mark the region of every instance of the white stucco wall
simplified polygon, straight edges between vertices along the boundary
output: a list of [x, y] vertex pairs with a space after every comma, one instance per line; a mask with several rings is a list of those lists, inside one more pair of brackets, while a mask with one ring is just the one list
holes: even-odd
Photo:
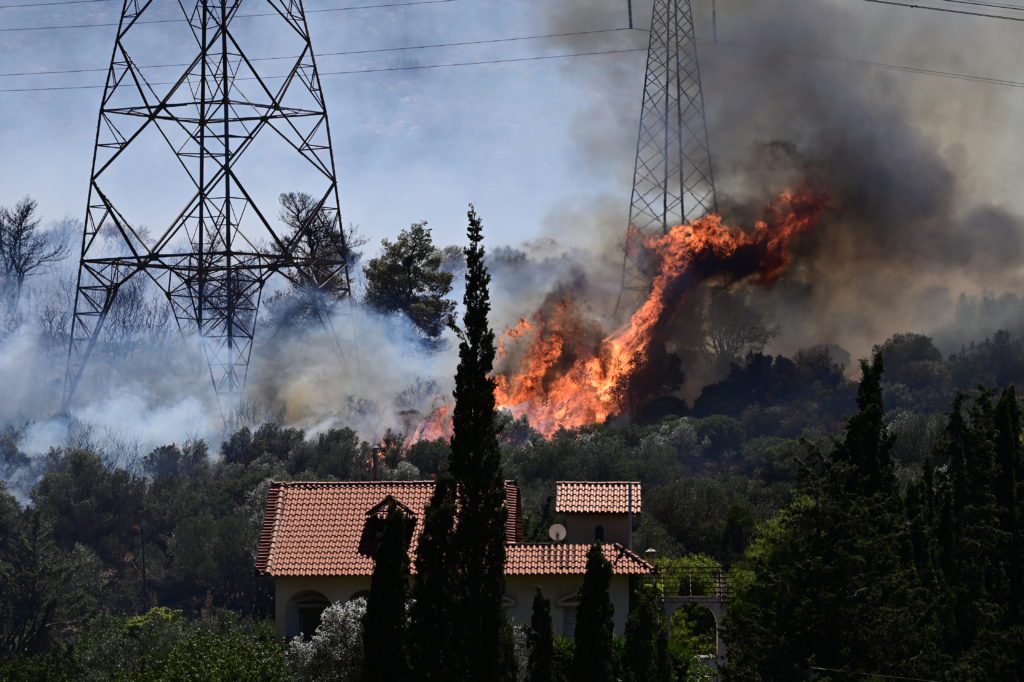
[[629, 514], [561, 514], [567, 531], [566, 543], [573, 544], [591, 544], [595, 542], [595, 530], [599, 525], [604, 527], [604, 543], [618, 543], [629, 548]]

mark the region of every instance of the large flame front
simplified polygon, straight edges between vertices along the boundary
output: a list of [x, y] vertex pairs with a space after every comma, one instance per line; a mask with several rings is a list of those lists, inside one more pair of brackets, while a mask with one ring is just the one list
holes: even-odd
[[[658, 341], [689, 292], [710, 277], [731, 282], [749, 278], [765, 284], [777, 278], [793, 260], [789, 249], [794, 240], [817, 224], [827, 205], [827, 197], [807, 187], [783, 193], [768, 205], [764, 218], [748, 232], [726, 226], [719, 215], [709, 215], [690, 224], [677, 226], [662, 236], [644, 238], [634, 232], [629, 238], [656, 267], [650, 294], [624, 326], [605, 336], [581, 315], [572, 299], [564, 298], [521, 321], [500, 338], [496, 376], [496, 404], [517, 417], [525, 416], [532, 427], [549, 437], [560, 429], [602, 422], [624, 411], [625, 390], [631, 378], [646, 365], [653, 342]], [[432, 414], [420, 436], [450, 429], [450, 409]]]
[[[733, 281], [750, 276], [764, 283], [777, 278], [791, 261], [790, 246], [794, 239], [813, 227], [819, 220], [826, 205], [826, 197], [807, 188], [785, 192], [768, 206], [765, 217], [749, 233], [727, 227], [719, 216], [711, 215], [689, 224], [677, 226], [666, 235], [642, 240], [644, 248], [653, 255], [658, 266], [650, 295], [623, 326], [594, 347], [579, 343], [579, 325], [560, 324], [572, 304], [563, 300], [556, 309], [554, 324], [550, 312], [540, 311], [532, 322], [524, 319], [503, 338], [502, 351], [506, 358], [510, 344], [525, 341], [531, 345], [514, 366], [507, 366], [496, 376], [498, 405], [518, 416], [525, 415], [532, 426], [549, 437], [559, 429], [601, 422], [623, 411], [624, 384], [646, 363], [652, 342], [678, 309], [687, 293], [709, 277], [726, 277]], [[575, 356], [566, 362], [569, 348]]]

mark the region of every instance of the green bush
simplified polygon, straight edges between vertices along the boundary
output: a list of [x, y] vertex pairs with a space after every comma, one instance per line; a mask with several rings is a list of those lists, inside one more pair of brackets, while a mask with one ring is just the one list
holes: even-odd
[[186, 637], [177, 644], [164, 662], [161, 677], [166, 680], [201, 680], [213, 682], [240, 680], [267, 682], [285, 679], [287, 672], [283, 647], [275, 640], [271, 623], [260, 623], [251, 629], [228, 622], [202, 622]]
[[572, 673], [573, 661], [575, 650], [575, 643], [573, 639], [565, 637], [559, 637], [554, 640], [553, 661], [553, 678], [554, 682], [572, 682]]

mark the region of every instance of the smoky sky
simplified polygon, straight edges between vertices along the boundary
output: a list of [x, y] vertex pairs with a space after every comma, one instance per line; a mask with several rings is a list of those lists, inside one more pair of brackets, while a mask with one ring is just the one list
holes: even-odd
[[[1017, 27], [993, 20], [942, 17], [922, 11], [873, 7], [855, 1], [718, 0], [718, 42], [713, 42], [708, 2], [694, 2], [709, 131], [721, 212], [731, 224], [750, 225], [774, 194], [806, 178], [831, 197], [829, 218], [799, 246], [791, 273], [769, 291], [751, 291], [754, 300], [778, 320], [780, 333], [775, 346], [786, 351], [814, 343], [833, 342], [861, 354], [896, 330], [930, 331], [949, 320], [960, 292], [1020, 291], [1024, 229], [1019, 198], [1007, 187], [1007, 171], [1020, 168], [1007, 162], [1006, 148], [1017, 142], [1003, 123], [1022, 105], [1015, 89], [893, 70], [892, 65], [998, 77], [1012, 76], [1023, 55]], [[593, 107], [579, 118], [580, 162], [597, 172], [612, 167], [629, 182], [642, 76], [627, 69], [602, 69], [594, 75]], [[549, 15], [554, 28], [613, 20], [616, 9], [582, 1], [556, 4]], [[625, 198], [615, 217], [594, 218], [610, 226], [602, 241], [610, 246], [625, 223]], [[637, 3], [636, 27], [649, 28], [650, 3]]]
[[[718, 0], [718, 43], [713, 43], [708, 0], [694, 0], [710, 138], [721, 209], [728, 222], [748, 227], [777, 192], [806, 178], [832, 198], [825, 223], [799, 245], [790, 272], [769, 289], [749, 286], [749, 299], [774, 321], [780, 332], [770, 350], [781, 352], [832, 342], [860, 356], [895, 332], [944, 330], [944, 339], [982, 338], [992, 320], [1009, 325], [1020, 305], [990, 306], [994, 314], [954, 317], [961, 293], [1021, 294], [1022, 211], [1019, 122], [1024, 119], [1024, 89], [895, 70], [890, 65], [1018, 80], [1024, 45], [1017, 24], [870, 5], [856, 0]], [[376, 255], [378, 240], [420, 219], [429, 219], [440, 244], [461, 242], [467, 202], [475, 201], [483, 216], [494, 277], [492, 322], [498, 334], [569, 283], [599, 320], [613, 306], [618, 289], [643, 80], [641, 52], [504, 66], [332, 78], [327, 83], [345, 216], [372, 238], [365, 257]], [[338, 361], [331, 340], [317, 331], [284, 341], [258, 337], [250, 385], [253, 396], [292, 423], [316, 430], [366, 417], [359, 430], [366, 438], [402, 424], [395, 413], [395, 396], [414, 388], [425, 402], [448, 395], [457, 357], [453, 344], [437, 355], [416, 353], [401, 321], [376, 319], [362, 310], [353, 319], [354, 361]], [[98, 94], [90, 90], [0, 100], [0, 205], [37, 194], [47, 220], [82, 211]], [[467, 3], [434, 8], [318, 19], [313, 27], [318, 51], [626, 27], [625, 3], [618, 0], [560, 0], [548, 3]], [[169, 373], [159, 357], [142, 356], [133, 383], [99, 365], [81, 394], [79, 412], [95, 424], [135, 422], [152, 428], [154, 441], [195, 430], [215, 438], [219, 417], [194, 351]], [[65, 350], [48, 350], [27, 330], [0, 342], [0, 377], [11, 398], [0, 415], [10, 422], [57, 411]], [[0, 44], [13, 70], [104, 65], [111, 37], [86, 32], [60, 35], [5, 34]], [[644, 48], [646, 33], [625, 30], [549, 41], [417, 53], [418, 63]], [[333, 70], [411, 64], [408, 54], [336, 59]], [[637, 28], [649, 27], [651, 2], [635, 0]], [[58, 19], [92, 21], [106, 17], [75, 15]], [[35, 450], [58, 439], [43, 433]], [[53, 285], [41, 278], [33, 285], [42, 292]]]

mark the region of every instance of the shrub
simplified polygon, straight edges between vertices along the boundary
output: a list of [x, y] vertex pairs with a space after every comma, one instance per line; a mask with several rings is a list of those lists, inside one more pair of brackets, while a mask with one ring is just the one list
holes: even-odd
[[363, 619], [366, 612], [366, 599], [358, 598], [345, 603], [337, 602], [323, 612], [320, 625], [309, 641], [297, 636], [288, 645], [287, 658], [292, 674], [296, 679], [344, 682], [356, 682], [361, 679], [363, 656]]

